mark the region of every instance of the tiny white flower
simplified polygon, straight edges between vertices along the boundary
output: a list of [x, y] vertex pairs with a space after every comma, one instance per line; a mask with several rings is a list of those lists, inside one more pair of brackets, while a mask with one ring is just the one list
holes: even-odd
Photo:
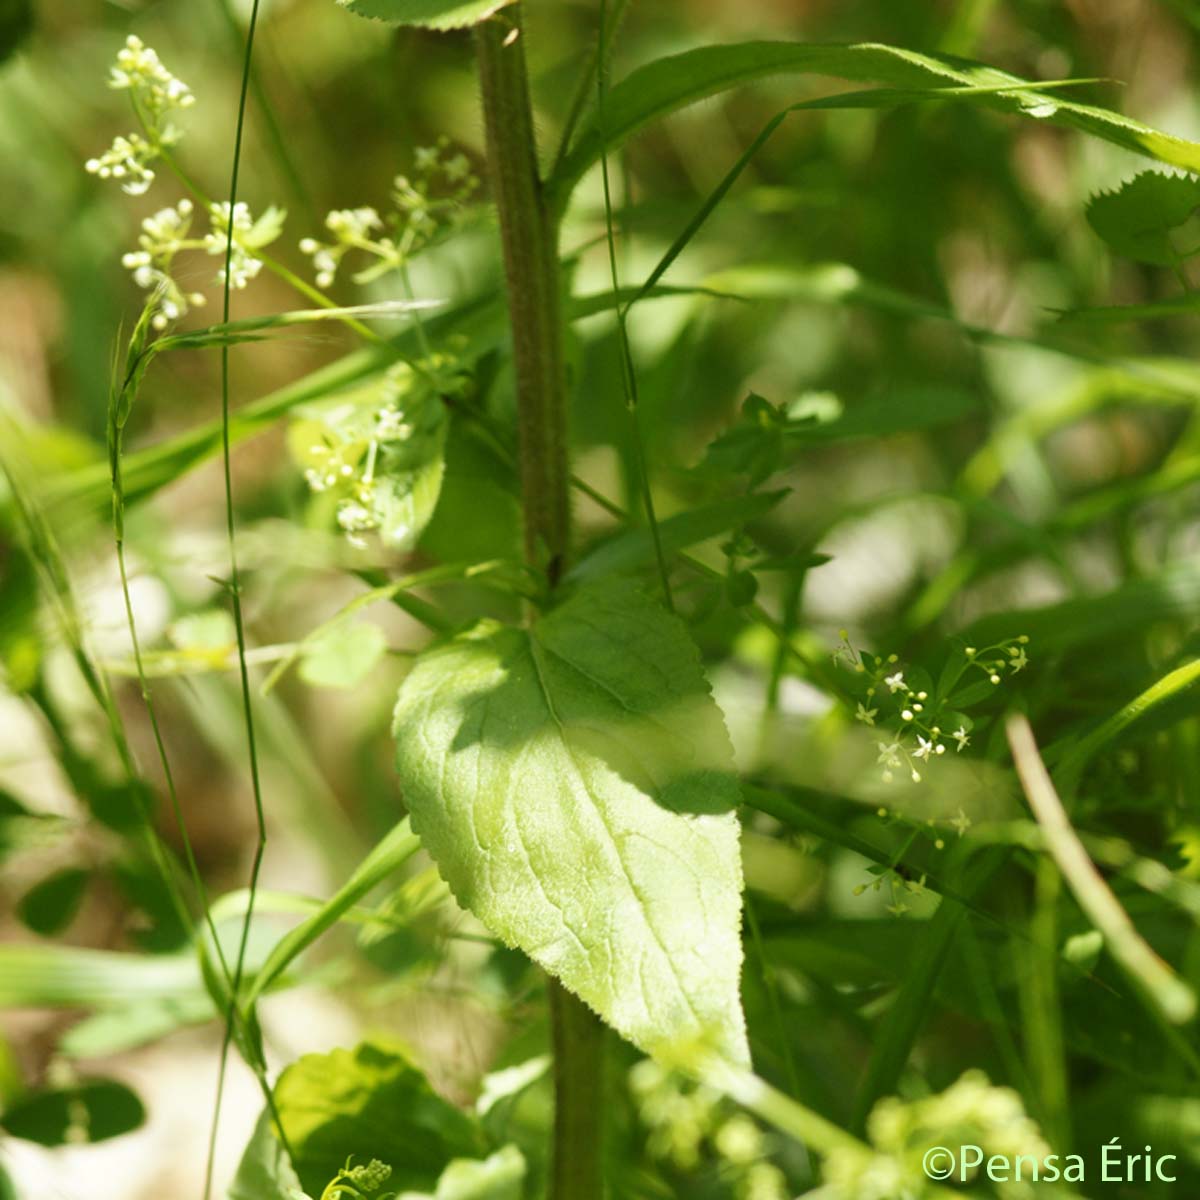
[[855, 719], [869, 726], [874, 726], [878, 709], [874, 708], [866, 708], [862, 702], [858, 702], [856, 710]]
[[893, 694], [894, 693], [905, 688], [905, 683], [902, 671], [898, 671], [892, 675], [887, 677], [883, 680]]
[[960, 725], [951, 735], [957, 743], [957, 752], [961, 752], [969, 743], [970, 739], [964, 727]]
[[1028, 659], [1023, 646], [1013, 646], [1009, 648], [1010, 660], [1008, 664], [1013, 673], [1016, 673], [1028, 665]]
[[921, 759], [928, 760], [935, 747], [934, 743], [918, 734], [918, 749], [913, 753], [913, 757]]
[[961, 806], [960, 806], [956, 815], [950, 822], [951, 826], [955, 828], [961, 838], [970, 827], [972, 823], [970, 819], [965, 813]]
[[877, 742], [879, 752], [876, 763], [890, 767], [896, 767], [900, 765], [899, 753], [899, 746], [897, 742], [889, 743]]

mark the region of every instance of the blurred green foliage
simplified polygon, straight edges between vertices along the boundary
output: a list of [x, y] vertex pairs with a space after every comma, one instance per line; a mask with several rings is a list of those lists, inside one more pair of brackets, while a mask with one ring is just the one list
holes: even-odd
[[[596, 6], [529, 0], [526, 35], [545, 168], [583, 81], [563, 235], [578, 542], [568, 586], [620, 573], [656, 586], [656, 542], [643, 518], [639, 462], [645, 461], [673, 592], [726, 716], [743, 785], [744, 1008], [758, 1075], [881, 1153], [915, 1154], [917, 1119], [973, 1067], [1012, 1090], [1049, 1145], [1094, 1161], [1110, 1138], [1179, 1155], [1179, 1182], [1128, 1193], [1150, 1197], [1197, 1189], [1197, 1028], [1167, 1026], [1096, 938], [1021, 801], [1000, 719], [1010, 705], [1028, 714], [1082, 841], [1141, 935], [1193, 990], [1200, 988], [1200, 713], [1188, 669], [1200, 651], [1197, 181], [1061, 121], [1068, 103], [1100, 105], [1181, 137], [1200, 135], [1195, 83], [1200, 21], [1188, 0], [752, 1], [629, 6], [610, 61], [616, 119], [649, 95], [620, 81], [669, 55], [730, 42], [879, 43], [980, 61], [1030, 80], [1091, 80], [1020, 103], [862, 101], [790, 113], [731, 181], [739, 155], [789, 105], [843, 103], [852, 83], [818, 74], [771, 75], [648, 124], [612, 153], [615, 257], [627, 300], [689, 230], [667, 273], [625, 315], [640, 404], [635, 427], [626, 409], [596, 151], [612, 127], [591, 110]], [[482, 207], [364, 281], [344, 271], [328, 285], [342, 320], [277, 322], [314, 301], [267, 268], [235, 301], [245, 343], [231, 348], [238, 541], [268, 838], [265, 887], [243, 948], [244, 887], [257, 842], [237, 681], [219, 458], [220, 365], [215, 257], [197, 256], [180, 280], [208, 297], [114, 403], [112, 382], [144, 297], [120, 259], [137, 246], [139, 223], [184, 194], [162, 163], [150, 195], [129, 197], [82, 166], [131, 125], [126, 96], [103, 86], [112, 57], [133, 31], [194, 91], [178, 156], [204, 196], [226, 194], [248, 5], [39, 3], [0, 7], [0, 325], [0, 897], [0, 1004], [35, 1014], [7, 1026], [0, 1126], [39, 1145], [116, 1137], [143, 1120], [121, 1056], [160, 1041], [164, 1073], [182, 1026], [213, 1030], [236, 962], [244, 989], [324, 995], [361, 1048], [288, 1066], [276, 1091], [299, 1175], [288, 1178], [270, 1121], [261, 1121], [232, 1195], [321, 1195], [343, 1169], [388, 1164], [392, 1183], [440, 1197], [539, 1194], [551, 1115], [545, 999], [531, 964], [454, 904], [403, 824], [388, 721], [414, 653], [483, 616], [514, 621], [538, 588], [521, 565], [512, 373], [494, 222]], [[327, 212], [386, 206], [442, 137], [487, 184], [471, 37], [362, 21], [329, 0], [274, 0], [259, 28], [240, 193], [254, 213], [288, 210], [271, 256], [311, 288]], [[631, 1046], [614, 1044], [605, 1081], [614, 1195], [792, 1195], [819, 1186], [820, 1162], [721, 1098], [644, 1070]], [[237, 1045], [273, 1078], [291, 1052], [326, 1045], [317, 1008], [294, 1027], [269, 995], [235, 1030]], [[904, 722], [876, 700], [949, 702], [966, 741], [926, 755], [885, 782]], [[130, 593], [159, 728], [146, 719], [112, 546], [108, 450], [121, 422]], [[382, 492], [360, 493], [382, 410], [421, 436], [381, 455]], [[336, 1127], [318, 1156], [292, 1125], [291, 1103]], [[394, 1038], [386, 1087], [359, 1078], [361, 1064]], [[370, 1134], [337, 1132], [353, 1092]], [[204, 1139], [180, 1152], [192, 1181], [204, 1176]], [[304, 476], [335, 464], [352, 473], [315, 492]], [[439, 305], [415, 316], [379, 307], [416, 298]], [[967, 647], [987, 652], [984, 675], [967, 675]], [[122, 1195], [163, 1194], [151, 1173]], [[168, 790], [157, 765], [157, 737], [175, 776]], [[409, 1128], [415, 1104], [437, 1136]]]

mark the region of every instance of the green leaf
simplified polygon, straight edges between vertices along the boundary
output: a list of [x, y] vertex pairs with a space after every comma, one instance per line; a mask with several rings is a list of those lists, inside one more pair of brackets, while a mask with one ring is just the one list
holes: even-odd
[[448, 423], [446, 406], [438, 394], [406, 364], [399, 364], [373, 383], [321, 403], [306, 405], [289, 431], [288, 444], [314, 490], [337, 499], [339, 524], [350, 533], [376, 531], [387, 547], [409, 550], [417, 541], [434, 512], [441, 491]]
[[508, 1145], [483, 1160], [456, 1159], [448, 1165], [439, 1180], [432, 1200], [520, 1200], [526, 1172], [526, 1161], [516, 1145]]
[[1093, 229], [1115, 253], [1148, 264], [1171, 267], [1178, 264], [1185, 255], [1172, 243], [1171, 232], [1186, 223], [1200, 204], [1200, 181], [1192, 178], [1147, 171], [1126, 182], [1115, 193], [1100, 193], [1092, 198], [1087, 209], [1087, 218]]
[[111, 871], [113, 881], [136, 911], [136, 923], [131, 923], [131, 935], [141, 948], [148, 951], [162, 953], [183, 948], [190, 942], [190, 931], [183, 921], [158, 868], [149, 858], [132, 857], [112, 864]]
[[306, 682], [314, 686], [352, 688], [363, 681], [387, 650], [387, 640], [380, 626], [367, 622], [334, 624], [317, 639], [307, 645], [301, 657], [299, 673]]
[[705, 457], [696, 469], [701, 476], [745, 476], [751, 488], [760, 484], [781, 468], [787, 419], [782, 410], [754, 392], [743, 403], [737, 423], [719, 435], [706, 449]]
[[818, 421], [798, 420], [792, 412], [787, 432], [790, 439], [803, 444], [822, 444], [888, 436], [895, 434], [926, 430], [963, 420], [980, 412], [980, 403], [977, 397], [967, 390], [944, 386], [898, 384], [886, 393], [843, 408], [832, 419]]
[[647, 124], [691, 104], [754, 80], [780, 74], [826, 75], [852, 81], [875, 82], [903, 89], [942, 89], [969, 86], [995, 87], [1012, 84], [1012, 91], [975, 94], [974, 102], [1055, 124], [1069, 126], [1171, 165], [1200, 172], [1200, 145], [1151, 128], [1107, 110], [1037, 93], [1035, 83], [987, 66], [959, 59], [925, 54], [882, 44], [831, 45], [773, 42], [753, 42], [699, 48], [657, 60], [631, 73], [607, 94], [603, 115], [594, 114], [581, 124], [570, 149], [550, 182], [558, 205], [605, 149], [611, 150]]
[[190, 998], [205, 995], [195, 955], [149, 955], [86, 949], [48, 944], [0, 946], [0, 1008], [42, 1007], [63, 1008], [116, 1007], [149, 999]]
[[445, 450], [445, 473], [437, 506], [422, 536], [421, 549], [437, 560], [448, 561], [457, 558], [481, 560], [496, 556], [519, 558], [521, 542], [521, 514], [515, 492], [516, 484], [512, 466], [498, 458], [495, 449], [484, 443], [479, 434], [467, 421], [455, 421], [450, 423]]
[[65, 819], [49, 814], [33, 812], [8, 792], [0, 790], [0, 862], [13, 851], [46, 845], [58, 839], [67, 831], [68, 823]]
[[273, 1094], [282, 1129], [293, 1152], [295, 1171], [305, 1191], [317, 1197], [351, 1157], [358, 1164], [381, 1158], [394, 1168], [388, 1187], [397, 1190], [431, 1190], [451, 1158], [476, 1158], [483, 1148], [481, 1135], [472, 1119], [435, 1093], [399, 1044], [364, 1042], [355, 1048], [303, 1056], [283, 1072]]
[[0, 548], [0, 677], [9, 691], [15, 693], [26, 691], [36, 683], [42, 656], [41, 638], [38, 627], [38, 590], [36, 568], [32, 557], [20, 546], [8, 539]]
[[11, 57], [32, 32], [34, 25], [34, 9], [32, 0], [0, 0], [0, 64]]
[[304, 1191], [285, 1151], [278, 1140], [269, 1111], [264, 1110], [260, 1116], [240, 1161], [235, 1177], [228, 1191], [228, 1200], [311, 1200]]
[[97, 1142], [119, 1136], [139, 1127], [145, 1118], [145, 1110], [137, 1095], [125, 1085], [110, 1080], [91, 1080], [70, 1088], [50, 1089], [29, 1094], [5, 1110], [0, 1120], [0, 1126], [11, 1135], [46, 1146]]
[[110, 783], [98, 778], [87, 779], [83, 792], [83, 797], [93, 817], [106, 827], [120, 834], [131, 834], [143, 826], [146, 812], [153, 812], [155, 800], [152, 790], [141, 780], [126, 780], [116, 783]]
[[90, 877], [90, 870], [76, 868], [68, 868], [53, 873], [40, 881], [24, 894], [17, 904], [17, 914], [28, 928], [44, 936], [50, 936], [60, 932], [68, 926], [77, 912]]
[[58, 1044], [60, 1051], [73, 1058], [99, 1057], [120, 1053], [158, 1040], [184, 1026], [200, 1024], [213, 1019], [215, 1011], [212, 1001], [207, 995], [200, 994], [191, 997], [150, 999], [112, 1010], [99, 1012], [75, 1024], [63, 1035]]
[[519, 947], [585, 1001], [622, 1035], [651, 1054], [705, 1035], [729, 1058], [745, 1061], [747, 1050], [739, 996], [741, 879], [736, 808], [739, 797], [728, 736], [684, 626], [626, 582], [589, 586], [526, 630], [489, 621], [420, 656], [401, 689], [395, 716], [399, 771], [414, 825], [459, 901], [507, 943]]
[[271, 205], [254, 222], [251, 228], [239, 236], [239, 240], [243, 245], [255, 249], [264, 248], [279, 238], [282, 234], [287, 215], [286, 211]]
[[337, 0], [341, 6], [360, 16], [400, 25], [417, 26], [441, 30], [459, 28], [478, 23], [515, 0]]
[[[671, 554], [756, 519], [772, 509], [787, 493], [785, 489], [767, 493], [757, 493], [724, 500], [666, 518], [657, 524], [664, 554]], [[569, 572], [568, 578], [579, 582], [595, 580], [610, 574], [640, 569], [655, 563], [655, 549], [650, 531], [645, 528], [633, 528], [616, 535], [588, 551]]]

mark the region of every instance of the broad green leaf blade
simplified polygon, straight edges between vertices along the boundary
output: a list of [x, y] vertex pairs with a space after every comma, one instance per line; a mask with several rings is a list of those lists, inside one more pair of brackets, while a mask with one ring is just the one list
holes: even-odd
[[399, 771], [414, 825], [457, 898], [508, 944], [518, 946], [598, 1012], [617, 1031], [650, 1054], [705, 1036], [728, 1058], [746, 1062], [748, 1052], [739, 995], [741, 879], [736, 808], [739, 798], [728, 736], [684, 627], [628, 583], [587, 587], [527, 630], [486, 622], [421, 656], [401, 689], [395, 719]]
[[1090, 200], [1086, 216], [1093, 229], [1115, 253], [1141, 262], [1168, 267], [1178, 265], [1184, 256], [1182, 247], [1173, 242], [1171, 233], [1187, 222], [1200, 204], [1200, 180], [1146, 171], [1127, 181], [1114, 193], [1099, 193]]
[[484, 1149], [482, 1137], [473, 1119], [437, 1095], [400, 1046], [366, 1041], [355, 1048], [303, 1056], [283, 1072], [275, 1088], [274, 1101], [282, 1129], [293, 1152], [295, 1170], [306, 1193], [318, 1197], [351, 1156], [357, 1165], [377, 1159], [392, 1167], [388, 1190], [432, 1190], [447, 1163], [456, 1158], [476, 1158]]
[[[660, 520], [658, 526], [662, 550], [668, 555], [719, 535], [764, 515], [779, 503], [787, 491], [777, 490], [769, 493], [756, 493], [724, 500]], [[650, 530], [634, 527], [603, 542], [584, 555], [568, 574], [569, 579], [583, 582], [598, 579], [603, 576], [653, 565], [656, 556]]]
[[571, 148], [550, 183], [559, 204], [605, 149], [611, 150], [647, 124], [691, 104], [756, 79], [781, 74], [813, 74], [860, 82], [874, 82], [902, 89], [1013, 85], [1011, 92], [976, 95], [976, 103], [1077, 129], [1173, 166], [1200, 173], [1200, 145], [1154, 129], [1107, 110], [1037, 93], [1035, 83], [990, 67], [955, 58], [929, 55], [881, 44], [831, 45], [773, 42], [752, 42], [700, 48], [657, 60], [631, 73], [607, 94], [603, 114], [595, 114], [581, 124]]
[[356, 15], [400, 25], [417, 26], [441, 30], [459, 28], [479, 23], [514, 0], [337, 0], [340, 5]]

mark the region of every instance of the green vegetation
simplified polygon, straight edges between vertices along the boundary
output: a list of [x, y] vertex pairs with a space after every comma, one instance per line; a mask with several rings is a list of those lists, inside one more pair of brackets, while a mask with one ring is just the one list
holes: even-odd
[[[1200, 145], [1190, 83], [1200, 26], [1188, 3], [1132, 0], [1118, 11], [995, 0], [676, 6], [492, 0], [332, 0], [102, 9], [84, 19], [58, 0], [0, 5], [0, 188], [7, 196], [0, 246], [0, 1196], [228, 1196], [235, 1200], [595, 1200], [603, 1197], [858, 1200], [1182, 1195], [1199, 1184], [1200, 622], [1195, 257], [1200, 251]], [[137, 1172], [90, 1165], [137, 1143]], [[158, 1131], [172, 1121], [203, 1130], [187, 1145]]]

